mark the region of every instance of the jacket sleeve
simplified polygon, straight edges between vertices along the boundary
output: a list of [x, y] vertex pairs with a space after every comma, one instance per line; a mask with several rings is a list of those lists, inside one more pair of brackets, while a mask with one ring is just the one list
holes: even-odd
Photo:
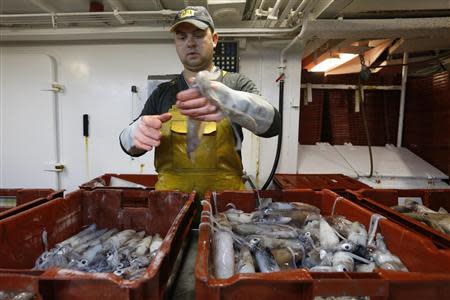
[[260, 92], [253, 81], [244, 75], [240, 74], [238, 82], [238, 86], [240, 87], [240, 91], [251, 93], [260, 96], [258, 99], [258, 102], [261, 103], [267, 102], [273, 108], [274, 112], [272, 120], [270, 125], [266, 131], [261, 133], [254, 133], [261, 137], [267, 138], [275, 136], [279, 134], [281, 125], [281, 120], [279, 111], [272, 105], [268, 102], [266, 98], [262, 97]]
[[249, 79], [241, 75], [233, 85], [237, 89], [233, 89], [222, 83], [218, 82], [213, 82], [214, 89], [211, 84], [209, 73], [202, 71], [196, 75], [195, 83], [199, 88], [202, 94], [215, 103], [232, 121], [262, 137], [271, 137], [277, 135], [280, 129], [280, 116], [278, 112], [265, 98], [261, 96], [254, 83]]

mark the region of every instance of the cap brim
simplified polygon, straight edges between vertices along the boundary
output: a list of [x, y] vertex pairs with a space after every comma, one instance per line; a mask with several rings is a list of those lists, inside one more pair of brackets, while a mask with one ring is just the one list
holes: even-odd
[[185, 19], [187, 20], [182, 20], [176, 23], [170, 28], [170, 32], [174, 32], [177, 26], [182, 23], [189, 23], [202, 30], [206, 30], [209, 27], [208, 24], [205, 23], [201, 21], [193, 19]]

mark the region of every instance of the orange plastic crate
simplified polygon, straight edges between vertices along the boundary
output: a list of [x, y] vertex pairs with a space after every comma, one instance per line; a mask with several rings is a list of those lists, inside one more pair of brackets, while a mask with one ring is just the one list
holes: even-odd
[[[176, 270], [188, 241], [193, 218], [195, 193], [188, 194], [179, 192], [140, 190], [105, 190], [100, 189], [91, 191], [78, 190], [67, 195], [63, 198], [56, 199], [0, 221], [0, 272], [6, 276], [29, 275], [36, 279], [38, 288], [35, 292], [45, 299], [162, 299], [166, 294], [168, 286], [174, 279], [169, 280]], [[147, 269], [144, 277], [132, 281], [123, 279], [111, 273], [86, 273], [64, 269], [54, 268], [43, 271], [32, 270], [36, 259], [44, 250], [41, 238], [43, 230], [47, 230], [48, 236], [49, 248], [77, 233], [85, 226], [95, 223], [100, 228], [109, 228], [145, 230], [146, 234], [160, 234], [164, 239], [158, 253]], [[0, 280], [0, 291], [3, 286]]]
[[56, 191], [52, 189], [0, 189], [0, 197], [15, 198], [15, 207], [5, 207], [0, 206], [0, 219], [2, 219], [20, 212], [30, 208], [49, 201], [58, 197], [62, 197], [65, 191], [63, 190]]
[[[95, 178], [85, 183], [80, 186], [81, 189], [90, 190], [102, 188], [103, 189], [130, 189], [130, 187], [118, 187], [110, 186], [111, 177], [115, 177], [144, 186], [148, 189], [154, 189], [155, 185], [158, 180], [158, 176], [150, 174], [121, 174], [107, 173], [103, 175]], [[104, 185], [99, 187], [99, 184]]]
[[279, 189], [308, 189], [317, 190], [328, 189], [337, 192], [342, 192], [347, 189], [352, 190], [367, 189], [371, 188], [369, 186], [357, 180], [341, 174], [275, 174], [274, 178], [274, 182]]
[[450, 190], [441, 189], [437, 190], [413, 189], [405, 190], [383, 189], [362, 189], [357, 191], [347, 191], [350, 198], [359, 204], [371, 210], [383, 215], [389, 219], [433, 240], [438, 247], [448, 249], [450, 248], [450, 236], [436, 230], [429, 226], [406, 215], [399, 213], [389, 207], [398, 205], [398, 197], [418, 197], [422, 199], [423, 205], [437, 211], [441, 206], [450, 212]]
[[[450, 252], [439, 249], [429, 240], [388, 220], [382, 219], [377, 230], [381, 232], [390, 251], [399, 256], [411, 273], [396, 272], [378, 269], [374, 272], [368, 273], [345, 272], [341, 273], [325, 273], [309, 272], [305, 269], [299, 269], [281, 272], [270, 273], [236, 274], [227, 279], [215, 279], [212, 275], [212, 266], [210, 254], [212, 236], [210, 227], [206, 225], [200, 225], [198, 252], [195, 272], [196, 276], [196, 291], [197, 299], [284, 299], [312, 299], [316, 296], [370, 296], [370, 299], [444, 299], [450, 295]], [[323, 215], [330, 215], [338, 194], [328, 190], [321, 191], [303, 190], [286, 190], [284, 191], [263, 191], [259, 192], [260, 197], [271, 198], [275, 201], [289, 202], [298, 201], [315, 205], [320, 208]], [[257, 205], [257, 196], [255, 192], [247, 191], [217, 193], [215, 205], [210, 193], [205, 196], [208, 203], [203, 204], [203, 211], [208, 211], [211, 204], [213, 210], [224, 211], [227, 203], [233, 203], [237, 208], [247, 212], [252, 211]], [[372, 212], [346, 199], [342, 198], [336, 203], [335, 214], [345, 215], [350, 221], [359, 221], [368, 228]], [[207, 216], [202, 216], [202, 223], [210, 222]]]

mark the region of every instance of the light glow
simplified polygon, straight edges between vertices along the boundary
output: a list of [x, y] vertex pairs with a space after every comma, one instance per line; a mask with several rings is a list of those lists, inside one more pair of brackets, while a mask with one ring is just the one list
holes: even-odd
[[325, 72], [345, 63], [357, 56], [357, 54], [344, 53], [340, 53], [338, 58], [328, 58], [324, 60], [309, 70], [312, 72]]

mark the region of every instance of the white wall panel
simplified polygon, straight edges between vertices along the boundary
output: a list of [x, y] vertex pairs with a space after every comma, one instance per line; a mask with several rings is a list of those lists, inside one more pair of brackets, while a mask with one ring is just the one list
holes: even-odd
[[8, 54], [1, 50], [0, 63], [0, 108], [0, 186], [9, 188], [28, 187], [57, 188], [56, 173], [45, 171], [47, 165], [56, 163], [53, 99], [53, 92], [43, 91], [51, 88], [52, 78], [52, 63], [49, 56], [29, 53], [15, 54]]
[[[280, 51], [272, 48], [268, 48], [260, 42], [255, 42], [251, 43], [247, 43], [246, 50], [241, 52], [240, 58], [240, 70], [255, 82], [261, 93], [274, 107], [278, 108], [279, 86], [275, 81], [279, 75], [279, 59]], [[256, 181], [260, 188], [265, 183], [271, 171], [275, 155], [277, 143], [277, 137], [269, 138], [259, 138], [247, 131], [244, 142], [245, 146], [243, 153], [243, 158], [244, 166], [247, 171], [252, 177], [257, 179]]]
[[[144, 164], [144, 173], [154, 173], [153, 160], [153, 152], [137, 159], [132, 159], [122, 152], [118, 140], [118, 135], [131, 120], [131, 85], [137, 85], [140, 99], [145, 101], [146, 96], [147, 76], [151, 75], [179, 73], [182, 68], [171, 41], [154, 43], [111, 43], [97, 44], [75, 43], [47, 45], [3, 46], [0, 49], [12, 53], [26, 52], [47, 53], [56, 58], [59, 81], [65, 88], [64, 92], [59, 94], [60, 104], [62, 163], [67, 167], [61, 175], [62, 187], [70, 191], [89, 179], [108, 172], [123, 173], [140, 173], [140, 164]], [[278, 106], [278, 84], [274, 82], [278, 75], [279, 50], [266, 49], [258, 43], [247, 43], [246, 50], [241, 50], [240, 71], [254, 80], [261, 92], [273, 105]], [[245, 138], [243, 148], [243, 159], [245, 168], [250, 174], [259, 178], [259, 184], [263, 184], [269, 175], [275, 155], [277, 138], [260, 139], [245, 131]], [[86, 155], [84, 139], [82, 132], [82, 114], [90, 114], [90, 135], [88, 143], [88, 161], [86, 164]], [[35, 76], [39, 76], [39, 70], [36, 71]], [[12, 129], [5, 127], [6, 132]], [[2, 84], [6, 81], [2, 78]]]

